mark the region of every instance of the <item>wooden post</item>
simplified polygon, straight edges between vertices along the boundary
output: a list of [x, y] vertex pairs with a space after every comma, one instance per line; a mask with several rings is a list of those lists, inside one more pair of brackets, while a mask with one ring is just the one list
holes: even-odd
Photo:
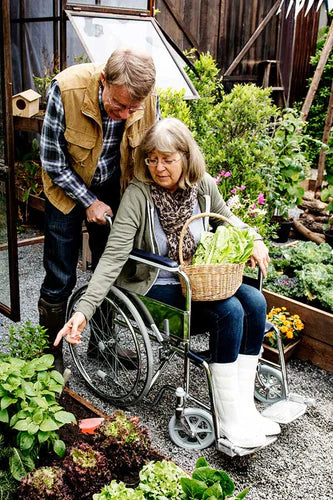
[[303, 105], [302, 110], [301, 110], [303, 114], [302, 119], [306, 121], [310, 108], [318, 87], [322, 73], [328, 58], [331, 50], [333, 46], [333, 20], [324, 46], [312, 81]]
[[[333, 79], [332, 81], [331, 90], [327, 113], [322, 140], [322, 141], [326, 146], [329, 140], [330, 132], [333, 120]], [[320, 152], [318, 165], [317, 178], [315, 186], [315, 192], [320, 189], [323, 181], [323, 174], [324, 170], [327, 151], [326, 148], [321, 147]]]

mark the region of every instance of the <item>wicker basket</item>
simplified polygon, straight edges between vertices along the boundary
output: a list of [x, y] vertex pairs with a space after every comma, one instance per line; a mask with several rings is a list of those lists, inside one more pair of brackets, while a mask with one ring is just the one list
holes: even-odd
[[[195, 215], [186, 221], [180, 235], [179, 246], [179, 252], [180, 270], [186, 273], [191, 283], [192, 297], [192, 301], [214, 301], [228, 298], [235, 294], [242, 282], [242, 280], [245, 263], [237, 264], [218, 264], [190, 265], [184, 264], [183, 255], [183, 241], [185, 234], [187, 228], [191, 222], [198, 218], [211, 217], [220, 219], [232, 225], [230, 220], [221, 215], [207, 212]], [[181, 279], [182, 294], [186, 296], [186, 286], [185, 281]]]

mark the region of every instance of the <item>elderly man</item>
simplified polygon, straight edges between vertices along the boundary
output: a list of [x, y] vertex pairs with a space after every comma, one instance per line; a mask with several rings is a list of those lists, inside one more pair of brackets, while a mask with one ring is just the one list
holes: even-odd
[[[44, 187], [46, 197], [45, 216], [44, 264], [46, 275], [41, 288], [38, 305], [41, 325], [47, 328], [51, 344], [60, 328], [64, 323], [67, 301], [76, 283], [76, 270], [81, 239], [82, 221], [86, 220], [92, 257], [92, 267], [95, 268], [107, 242], [108, 228], [105, 224], [104, 214], [115, 215], [120, 201], [120, 194], [131, 178], [137, 148], [145, 132], [159, 116], [157, 96], [154, 89], [155, 79], [155, 67], [152, 59], [149, 55], [129, 49], [119, 49], [113, 52], [105, 65], [83, 64], [70, 67], [58, 74], [51, 83], [40, 144]], [[55, 357], [55, 368], [63, 372], [62, 350], [60, 346], [50, 350]]]

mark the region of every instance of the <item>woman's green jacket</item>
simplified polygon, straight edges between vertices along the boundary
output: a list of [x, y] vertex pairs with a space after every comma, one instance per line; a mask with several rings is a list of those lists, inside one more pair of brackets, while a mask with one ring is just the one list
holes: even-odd
[[[130, 260], [129, 256], [133, 248], [140, 249], [158, 254], [158, 248], [154, 233], [154, 205], [151, 195], [150, 184], [141, 182], [135, 179], [130, 182], [123, 196], [114, 222], [112, 226], [106, 247], [90, 281], [86, 292], [80, 301], [77, 310], [83, 313], [88, 320], [92, 317], [96, 309], [104, 299], [112, 285], [117, 281], [117, 285], [130, 291], [145, 295], [155, 282], [159, 269]], [[232, 214], [220, 194], [213, 178], [207, 172], [198, 185], [198, 201], [202, 212], [209, 211], [225, 216], [229, 219], [238, 227], [249, 227]], [[221, 220], [214, 219], [210, 220], [212, 226], [223, 223]], [[262, 238], [255, 232], [255, 239]]]

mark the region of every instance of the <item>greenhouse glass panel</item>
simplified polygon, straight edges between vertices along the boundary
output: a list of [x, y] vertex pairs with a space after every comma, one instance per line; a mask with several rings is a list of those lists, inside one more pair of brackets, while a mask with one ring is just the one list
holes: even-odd
[[67, 4], [73, 4], [92, 5], [92, 6], [96, 5], [112, 7], [121, 8], [140, 10], [149, 10], [148, 0], [100, 0], [100, 2], [95, 1], [91, 0], [68, 0]]
[[109, 15], [83, 14], [76, 14], [66, 11], [69, 18], [84, 46], [91, 61], [95, 63], [104, 63], [115, 49], [122, 46], [131, 47], [143, 50], [151, 54], [155, 62], [157, 87], [164, 89], [171, 87], [176, 90], [185, 89], [185, 99], [199, 98], [191, 82], [184, 70], [185, 62], [165, 39], [157, 24], [153, 18], [140, 18], [132, 16]]

